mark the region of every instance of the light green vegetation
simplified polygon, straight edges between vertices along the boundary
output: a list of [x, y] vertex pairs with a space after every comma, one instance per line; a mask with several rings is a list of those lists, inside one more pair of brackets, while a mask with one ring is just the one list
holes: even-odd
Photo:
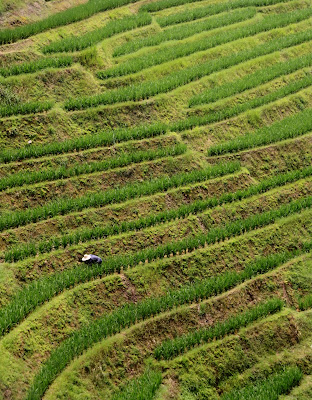
[[211, 147], [208, 151], [208, 155], [217, 155], [226, 153], [230, 153], [246, 149], [260, 146], [291, 138], [305, 134], [307, 132], [312, 130], [311, 116], [312, 114], [310, 109], [308, 109], [291, 117], [287, 118], [280, 122], [277, 122], [269, 127], [261, 128], [257, 131], [253, 133], [248, 133], [242, 137], [223, 143]]
[[[0, 400], [98, 400], [138, 400], [307, 399], [311, 398], [312, 266], [312, 157], [311, 0], [165, 0], [147, 1], [121, 0], [85, 0], [25, 1], [13, 0], [10, 12], [0, 14], [0, 54]], [[84, 253], [100, 255], [102, 264], [86, 265], [80, 261]]]
[[[191, 117], [176, 124], [171, 129], [179, 130], [183, 130], [202, 125], [206, 125], [210, 123], [217, 122], [230, 118], [244, 112], [264, 105], [268, 103], [276, 101], [276, 100], [297, 92], [312, 85], [312, 80], [310, 75], [306, 75], [304, 78], [297, 81], [292, 82], [285, 86], [264, 96], [259, 97], [238, 105], [214, 112], [210, 112], [203, 116], [197, 116]], [[289, 132], [289, 137], [294, 137], [305, 133], [310, 129], [306, 123], [306, 127], [301, 130], [303, 131], [298, 130], [298, 133], [293, 133]], [[283, 136], [281, 132], [280, 136], [273, 137], [262, 143], [266, 144], [283, 139]], [[244, 148], [252, 147], [251, 145], [246, 143]], [[209, 150], [209, 155], [213, 154], [213, 149]], [[222, 154], [223, 150], [219, 153]], [[287, 138], [286, 134], [284, 138]], [[261, 145], [260, 141], [258, 145]]]
[[253, 385], [240, 390], [234, 391], [232, 393], [222, 396], [222, 400], [245, 400], [252, 398], [256, 400], [277, 400], [281, 394], [287, 393], [295, 386], [299, 384], [301, 379], [303, 375], [299, 368], [295, 367], [290, 367], [281, 372], [276, 374], [265, 381], [257, 382]]
[[82, 50], [95, 44], [106, 38], [110, 37], [116, 34], [133, 29], [150, 24], [152, 20], [149, 14], [142, 13], [137, 16], [127, 17], [120, 20], [111, 21], [107, 25], [102, 28], [93, 31], [82, 36], [68, 38], [57, 42], [53, 42], [47, 46], [42, 49], [43, 53], [51, 53], [69, 51], [75, 51]]
[[0, 68], [0, 74], [5, 77], [22, 74], [27, 73], [32, 73], [39, 70], [49, 68], [59, 68], [69, 66], [73, 63], [73, 58], [69, 56], [62, 56], [64, 57], [52, 58], [47, 58], [41, 59], [31, 62], [14, 65], [7, 68]]
[[86, 4], [82, 4], [68, 9], [62, 12], [52, 15], [46, 19], [13, 29], [8, 29], [0, 31], [0, 44], [9, 43], [17, 41], [47, 30], [53, 28], [65, 25], [85, 19], [99, 12], [116, 8], [129, 3], [133, 2], [133, 0], [111, 0], [107, 1], [99, 0], [100, 1], [93, 0], [89, 0]]
[[34, 102], [30, 103], [26, 103], [18, 105], [9, 105], [0, 107], [0, 117], [6, 117], [19, 114], [29, 114], [43, 112], [48, 110], [52, 108], [53, 104], [52, 102]]
[[[265, 6], [282, 2], [285, 0], [248, 0], [244, 1], [238, 0], [219, 4], [213, 4], [201, 9], [202, 13], [194, 17], [196, 10], [194, 13], [190, 13], [189, 20], [203, 17], [203, 16], [215, 14], [226, 11], [229, 11], [236, 8], [252, 6]], [[179, 5], [194, 2], [189, 0], [163, 0], [159, 1], [156, 1], [150, 4], [145, 5], [141, 7], [141, 11], [158, 11], [167, 8], [173, 7]], [[162, 27], [165, 23], [158, 21]], [[184, 20], [179, 20], [180, 23]]]
[[[243, 38], [255, 35], [261, 32], [267, 31], [288, 25], [308, 18], [312, 15], [312, 11], [308, 11], [304, 9], [290, 13], [276, 15], [274, 18], [270, 17], [264, 17], [262, 21], [258, 22], [253, 21], [249, 24], [239, 29], [235, 28], [222, 34], [218, 34], [209, 38], [205, 38], [187, 43], [179, 44], [167, 48], [163, 48], [150, 54], [129, 59], [124, 63], [119, 64], [118, 66], [108, 70], [100, 72], [100, 76], [102, 79], [111, 77], [124, 75], [137, 72], [146, 68], [172, 60], [181, 57], [189, 56], [191, 54], [209, 49], [216, 46]], [[252, 18], [255, 14], [255, 10], [247, 10], [243, 15], [242, 20]], [[235, 18], [234, 14], [232, 23], [238, 22]]]
[[154, 354], [155, 358], [159, 360], [162, 359], [168, 359], [176, 357], [182, 353], [189, 350], [193, 347], [215, 339], [219, 339], [228, 334], [233, 333], [238, 329], [260, 318], [281, 310], [283, 306], [283, 302], [279, 299], [272, 299], [266, 303], [260, 304], [244, 313], [235, 315], [229, 319], [210, 328], [204, 328], [179, 337], [173, 338], [175, 339], [163, 343], [155, 349]]
[[[0, 311], [0, 333], [3, 334], [28, 314], [33, 309], [37, 306], [63, 290], [79, 282], [84, 282], [95, 277], [116, 272], [120, 272], [122, 268], [135, 265], [146, 260], [150, 261], [189, 249], [195, 249], [207, 245], [222, 241], [230, 237], [236, 236], [248, 231], [274, 223], [276, 220], [311, 207], [312, 203], [312, 197], [306, 198], [294, 201], [277, 209], [255, 215], [245, 219], [239, 219], [223, 226], [212, 229], [206, 234], [200, 234], [194, 237], [189, 237], [183, 240], [169, 243], [155, 248], [148, 248], [140, 252], [126, 256], [118, 256], [107, 259], [105, 263], [98, 265], [91, 270], [86, 270], [78, 266], [72, 269], [46, 277], [32, 283], [24, 289], [17, 293], [10, 303]], [[309, 249], [309, 243], [303, 249]]]
[[84, 165], [77, 164], [70, 168], [64, 167], [57, 169], [50, 169], [42, 170], [32, 173], [27, 173], [22, 172], [17, 174], [11, 175], [0, 180], [0, 191], [8, 188], [46, 181], [72, 177], [84, 174], [88, 174], [100, 171], [121, 167], [123, 167], [132, 163], [138, 163], [143, 161], [150, 160], [167, 156], [173, 156], [183, 154], [186, 150], [186, 145], [182, 144], [166, 149], [166, 148], [158, 150], [144, 151], [140, 151], [127, 154], [108, 160], [101, 162], [96, 162], [88, 164], [82, 164]]
[[22, 160], [30, 158], [41, 157], [47, 155], [52, 155], [64, 153], [76, 150], [81, 150], [108, 145], [121, 142], [153, 137], [156, 136], [165, 134], [168, 129], [164, 124], [154, 124], [151, 126], [142, 125], [132, 129], [124, 129], [109, 131], [104, 131], [100, 133], [90, 135], [86, 135], [73, 140], [69, 140], [61, 143], [53, 143], [49, 145], [44, 145], [30, 146], [15, 150], [5, 150], [0, 153], [0, 158], [2, 162], [9, 162], [18, 160]]
[[144, 47], [155, 46], [164, 42], [172, 40], [181, 40], [202, 32], [233, 24], [255, 16], [256, 10], [252, 8], [244, 10], [240, 10], [229, 13], [226, 13], [220, 16], [209, 18], [199, 23], [186, 24], [181, 26], [167, 29], [157, 34], [155, 34], [147, 38], [126, 43], [115, 50], [113, 56], [118, 56], [134, 52]]
[[113, 395], [112, 400], [152, 400], [154, 397], [156, 391], [159, 387], [161, 383], [162, 377], [161, 373], [153, 371], [148, 370], [138, 378], [131, 381], [126, 385], [117, 393]]
[[309, 176], [312, 175], [312, 167], [308, 167], [304, 169], [292, 171], [285, 174], [281, 174], [260, 182], [259, 184], [251, 186], [247, 189], [238, 191], [233, 193], [229, 192], [218, 197], [210, 198], [206, 200], [197, 200], [188, 205], [184, 205], [179, 208], [163, 212], [144, 218], [140, 218], [134, 221], [121, 223], [120, 225], [102, 226], [90, 229], [79, 230], [73, 234], [64, 235], [60, 238], [58, 237], [52, 238], [48, 241], [42, 241], [38, 243], [29, 243], [23, 246], [19, 245], [5, 253], [5, 260], [9, 262], [21, 260], [30, 256], [34, 256], [38, 253], [44, 253], [67, 246], [105, 237], [123, 232], [140, 229], [155, 225], [159, 223], [185, 217], [191, 214], [195, 214], [203, 211], [206, 209], [215, 207], [219, 205], [244, 199], [266, 191]]
[[217, 102], [216, 101], [258, 86], [276, 78], [293, 72], [302, 68], [307, 67], [312, 65], [312, 58], [310, 54], [287, 61], [275, 64], [271, 67], [262, 69], [248, 76], [233, 82], [211, 89], [191, 98], [189, 105], [194, 106], [201, 104]]
[[[73, 357], [78, 355], [92, 344], [107, 336], [117, 333], [123, 328], [132, 324], [139, 320], [144, 319], [185, 303], [190, 303], [196, 300], [204, 299], [212, 295], [220, 293], [230, 288], [239, 282], [243, 281], [264, 270], [266, 266], [271, 265], [270, 260], [268, 264], [265, 260], [257, 265], [248, 267], [241, 274], [231, 273], [226, 273], [214, 279], [200, 282], [196, 284], [183, 287], [175, 292], [159, 298], [151, 298], [135, 305], [129, 304], [114, 312], [77, 331], [61, 344], [62, 345], [52, 352], [50, 357], [36, 377], [27, 398], [32, 399], [40, 398], [44, 393], [48, 385]], [[282, 303], [278, 301], [269, 304], [264, 310], [259, 309], [259, 314], [275, 309], [280, 308]]]
[[[65, 103], [66, 110], [77, 110], [104, 104], [112, 104], [125, 101], [133, 100], [143, 100], [161, 93], [165, 93], [179, 87], [210, 74], [262, 55], [269, 54], [279, 49], [285, 48], [296, 45], [312, 39], [311, 31], [306, 31], [300, 33], [287, 36], [273, 40], [267, 44], [260, 45], [252, 49], [243, 51], [238, 53], [192, 67], [186, 68], [180, 71], [171, 74], [161, 79], [127, 87], [108, 91], [105, 93], [91, 97], [70, 100]], [[101, 71], [98, 74], [101, 79]], [[181, 129], [187, 129], [187, 125]]]
[[23, 225], [28, 223], [46, 219], [59, 214], [63, 215], [70, 212], [81, 210], [85, 208], [100, 206], [107, 204], [120, 202], [129, 199], [167, 190], [171, 188], [194, 182], [198, 182], [231, 173], [239, 169], [239, 163], [235, 162], [234, 163], [222, 164], [214, 166], [201, 170], [197, 170], [187, 173], [177, 174], [171, 177], [166, 176], [145, 182], [127, 185], [119, 189], [108, 190], [103, 192], [94, 193], [73, 199], [67, 198], [60, 199], [44, 206], [14, 213], [8, 213], [0, 218], [0, 230]]

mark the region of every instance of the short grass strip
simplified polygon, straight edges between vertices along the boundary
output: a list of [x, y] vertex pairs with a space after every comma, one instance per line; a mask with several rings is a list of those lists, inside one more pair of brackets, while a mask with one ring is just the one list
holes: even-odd
[[270, 126], [261, 128], [253, 133], [248, 133], [242, 136], [229, 141], [211, 146], [208, 150], [208, 156], [215, 156], [228, 153], [232, 153], [247, 149], [270, 144], [283, 140], [300, 136], [312, 130], [312, 109], [309, 108], [299, 113], [274, 123]]
[[142, 125], [132, 128], [122, 128], [111, 130], [105, 130], [101, 132], [86, 135], [60, 142], [55, 142], [48, 144], [33, 145], [18, 149], [10, 149], [0, 151], [0, 162], [7, 163], [15, 161], [19, 161], [31, 158], [37, 158], [49, 155], [53, 155], [89, 149], [104, 146], [108, 146], [132, 140], [140, 140], [159, 136], [164, 134], [168, 131], [168, 127], [164, 124], [160, 123], [156, 123], [149, 125]]
[[57, 41], [53, 42], [46, 46], [42, 48], [42, 53], [68, 52], [79, 51], [91, 46], [97, 43], [106, 38], [108, 38], [119, 33], [131, 30], [136, 28], [145, 26], [150, 24], [152, 20], [151, 15], [144, 13], [140, 13], [140, 14], [132, 16], [117, 20], [110, 21], [103, 27], [92, 31], [85, 34], [81, 36], [69, 37], [62, 40]]
[[276, 373], [272, 376], [265, 380], [259, 381], [255, 381], [253, 384], [241, 389], [236, 389], [229, 393], [222, 396], [221, 397], [222, 400], [278, 400], [280, 395], [289, 393], [291, 389], [299, 384], [303, 376], [302, 371], [297, 367], [287, 367], [281, 372]]
[[136, 304], [127, 304], [108, 315], [106, 315], [76, 331], [66, 339], [56, 349], [52, 351], [49, 359], [43, 364], [41, 369], [36, 376], [26, 398], [28, 400], [39, 400], [60, 372], [76, 357], [96, 343], [105, 338], [120, 332], [121, 330], [138, 322], [185, 304], [189, 304], [195, 301], [197, 302], [219, 294], [228, 290], [240, 283], [257, 275], [257, 274], [264, 273], [276, 267], [281, 262], [285, 262], [291, 255], [279, 254], [264, 259], [260, 259], [249, 265], [240, 273], [234, 272], [227, 272], [218, 276], [187, 285], [179, 289], [157, 298], [149, 298]]
[[155, 46], [166, 41], [175, 40], [182, 40], [195, 34], [240, 22], [253, 17], [256, 13], [256, 8], [247, 8], [240, 10], [236, 10], [232, 12], [226, 13], [216, 17], [212, 17], [202, 21], [170, 28], [142, 39], [133, 40], [126, 43], [115, 49], [113, 55], [114, 57], [134, 52], [144, 47]]
[[[133, 267], [147, 260], [150, 262], [173, 254], [180, 253], [188, 249], [194, 250], [200, 247], [222, 241], [228, 238], [265, 226], [274, 222], [278, 219], [301, 211], [312, 206], [312, 197], [294, 201], [277, 209], [249, 217], [245, 219], [240, 219], [228, 224], [223, 227], [214, 228], [206, 234], [201, 234], [194, 237], [188, 237], [180, 241], [171, 242], [154, 248], [148, 248], [135, 253], [106, 258], [102, 264], [97, 264], [89, 268], [80, 265], [62, 272], [40, 278], [32, 282], [17, 292], [8, 305], [0, 309], [0, 336], [3, 335], [22, 320], [38, 306], [49, 300], [56, 295], [64, 290], [81, 283], [89, 281], [92, 279], [114, 273], [119, 273], [122, 268]], [[291, 253], [283, 253], [277, 256], [273, 254], [272, 259], [265, 258], [265, 261], [257, 261], [257, 267], [265, 265], [269, 262], [274, 264], [277, 259], [286, 260], [290, 257], [300, 254], [301, 251], [309, 251], [312, 247], [312, 242], [304, 245], [302, 250], [298, 249]], [[241, 279], [241, 274], [236, 275], [230, 272], [230, 276], [236, 279]]]
[[79, 110], [100, 105], [111, 104], [127, 101], [135, 101], [144, 100], [161, 93], [165, 93], [215, 72], [222, 70], [246, 61], [255, 58], [289, 47], [294, 46], [312, 39], [312, 30], [302, 32], [281, 37], [273, 40], [267, 43], [256, 46], [252, 49], [239, 52], [238, 53], [192, 67], [186, 68], [180, 71], [170, 74], [163, 78], [130, 86], [123, 88], [114, 89], [101, 94], [89, 97], [84, 97], [68, 100], [64, 105], [65, 109], [70, 110]]
[[[161, 26], [170, 25], [168, 24], [183, 22], [195, 19], [204, 17], [208, 15], [212, 15], [217, 14], [223, 12], [228, 12], [234, 9], [243, 7], [256, 6], [261, 7], [289, 1], [290, 0], [236, 0], [232, 1], [225, 2], [213, 4], [203, 7], [191, 9], [191, 8], [184, 12], [163, 17], [158, 18], [157, 21]], [[146, 4], [144, 4], [140, 9], [140, 11], [144, 11], [153, 12], [158, 11], [176, 6], [194, 2], [194, 0], [161, 0]], [[189, 19], [183, 19], [181, 16], [189, 13]]]
[[185, 352], [189, 351], [194, 347], [211, 341], [220, 339], [229, 334], [234, 333], [239, 329], [246, 326], [252, 322], [281, 310], [284, 304], [283, 301], [278, 298], [273, 298], [266, 302], [258, 304], [245, 312], [236, 314], [233, 316], [222, 322], [217, 323], [210, 327], [206, 328], [202, 328], [183, 335], [170, 340], [167, 340], [155, 348], [154, 353], [154, 357], [158, 360], [162, 359], [167, 360], [174, 358]]
[[222, 164], [211, 166], [201, 170], [195, 170], [191, 172], [177, 174], [170, 177], [167, 176], [153, 179], [140, 183], [134, 183], [126, 185], [120, 188], [107, 190], [89, 194], [76, 198], [60, 198], [43, 206], [15, 212], [4, 214], [0, 216], [0, 231], [38, 221], [50, 218], [57, 215], [64, 215], [73, 211], [79, 211], [86, 208], [103, 206], [109, 204], [125, 201], [130, 199], [168, 190], [177, 187], [191, 183], [198, 182], [232, 173], [240, 169], [239, 163], [234, 162], [232, 163]]
[[162, 374], [158, 371], [147, 369], [142, 375], [137, 378], [130, 380], [127, 384], [122, 387], [114, 394], [112, 396], [111, 400], [153, 400], [154, 396], [162, 381]]
[[107, 160], [89, 163], [77, 164], [69, 168], [65, 166], [64, 167], [49, 169], [44, 169], [34, 172], [22, 172], [10, 175], [4, 178], [0, 179], [0, 192], [9, 188], [16, 187], [28, 184], [32, 184], [47, 181], [70, 178], [84, 174], [89, 174], [110, 169], [123, 167], [135, 163], [152, 160], [168, 156], [176, 156], [185, 153], [187, 148], [185, 144], [176, 144], [178, 145], [152, 150], [131, 152]]
[[[218, 14], [222, 12], [228, 12], [237, 8], [246, 7], [260, 7], [269, 6], [275, 4], [288, 2], [289, 0], [235, 0], [233, 1], [225, 2], [214, 4], [209, 4], [208, 6], [200, 7], [194, 7], [184, 11], [174, 14], [169, 15], [162, 17], [158, 17], [157, 20], [158, 24], [163, 27], [170, 25], [179, 24], [183, 22], [193, 21], [197, 19], [206, 17], [209, 15], [213, 15]], [[142, 11], [147, 8], [159, 7], [159, 2], [152, 2], [141, 7]], [[192, 2], [194, 1], [179, 0], [163, 0], [163, 4], [167, 1], [168, 3], [171, 1], [181, 1]]]
[[245, 91], [251, 89], [284, 75], [290, 74], [298, 70], [312, 65], [312, 58], [311, 54], [306, 54], [308, 55], [301, 56], [294, 59], [277, 63], [272, 66], [265, 68], [236, 80], [214, 88], [210, 88], [199, 94], [191, 98], [189, 104], [190, 107], [202, 104], [212, 103], [225, 98]]
[[59, 68], [71, 66], [75, 60], [70, 56], [59, 56], [61, 57], [48, 58], [44, 58], [29, 62], [13, 65], [9, 67], [5, 68], [0, 68], [0, 75], [5, 77], [36, 72], [37, 71], [48, 68]]
[[76, 6], [48, 17], [39, 21], [12, 29], [8, 29], [0, 30], [0, 44], [10, 43], [18, 41], [18, 40], [27, 38], [31, 36], [47, 30], [79, 21], [88, 18], [97, 13], [116, 8], [133, 2], [136, 0], [89, 0], [87, 3]]
[[50, 110], [53, 106], [53, 102], [48, 101], [42, 102], [37, 101], [39, 102], [33, 102], [25, 103], [14, 105], [9, 105], [0, 107], [0, 117], [8, 117], [13, 115], [38, 113]]
[[[289, 13], [275, 15], [273, 19], [272, 16], [265, 17], [260, 21], [240, 28], [224, 32], [208, 39], [206, 38], [188, 43], [182, 43], [166, 49], [160, 49], [149, 54], [141, 55], [126, 61], [112, 68], [99, 72], [100, 79], [126, 75], [137, 72], [155, 65], [157, 65], [182, 57], [188, 56], [193, 53], [203, 51], [233, 41], [259, 34], [259, 33], [286, 26], [309, 18], [312, 14], [312, 9], [297, 10]], [[250, 18], [255, 14], [252, 10], [249, 16]]]
[[100, 226], [88, 228], [58, 237], [51, 237], [48, 241], [44, 240], [37, 243], [33, 242], [22, 245], [18, 245], [11, 248], [5, 253], [5, 262], [14, 262], [39, 254], [43, 254], [69, 246], [118, 234], [142, 229], [173, 220], [177, 218], [184, 218], [191, 214], [195, 214], [216, 206], [248, 198], [254, 195], [263, 193], [269, 190], [307, 177], [312, 175], [312, 167], [305, 168], [292, 171], [282, 174], [276, 175], [244, 190], [239, 190], [233, 193], [226, 193], [219, 197], [215, 197], [202, 200], [197, 200], [190, 204], [183, 205], [175, 209], [169, 210], [138, 219], [134, 221], [123, 222], [119, 224]]

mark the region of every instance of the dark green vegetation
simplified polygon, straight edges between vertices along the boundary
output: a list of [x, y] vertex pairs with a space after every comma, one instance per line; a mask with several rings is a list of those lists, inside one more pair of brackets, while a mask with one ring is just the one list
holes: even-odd
[[[157, 0], [150, 3], [130, 0], [63, 0], [47, 3], [18, 0], [11, 4], [12, 14], [2, 12], [0, 18], [5, 28], [0, 33], [0, 400], [97, 400], [158, 400], [311, 399], [312, 366], [312, 240], [312, 63], [311, 2], [307, 0]], [[80, 262], [84, 253], [99, 254], [103, 264], [87, 265]]]

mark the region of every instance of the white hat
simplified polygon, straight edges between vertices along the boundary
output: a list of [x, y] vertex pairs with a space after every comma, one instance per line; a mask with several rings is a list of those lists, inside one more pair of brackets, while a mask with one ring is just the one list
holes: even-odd
[[82, 261], [85, 261], [90, 260], [91, 256], [92, 255], [86, 254], [85, 254], [82, 259]]

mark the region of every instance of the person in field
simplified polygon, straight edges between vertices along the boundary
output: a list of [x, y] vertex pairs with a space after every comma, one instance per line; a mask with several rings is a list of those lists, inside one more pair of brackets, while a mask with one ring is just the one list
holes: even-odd
[[92, 264], [96, 263], [100, 264], [102, 263], [102, 259], [99, 257], [95, 255], [89, 254], [85, 254], [82, 259], [82, 261], [86, 263], [87, 264]]

